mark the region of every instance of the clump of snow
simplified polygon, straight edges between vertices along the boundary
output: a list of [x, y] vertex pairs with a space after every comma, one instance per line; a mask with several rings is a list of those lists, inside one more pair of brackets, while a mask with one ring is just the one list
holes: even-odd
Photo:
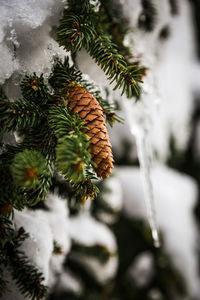
[[67, 201], [61, 198], [55, 194], [49, 193], [48, 197], [46, 201], [47, 206], [49, 209], [49, 211], [37, 210], [36, 215], [42, 218], [42, 217], [46, 218], [50, 228], [54, 240], [61, 249], [61, 253], [56, 255], [57, 254], [52, 254], [49, 266], [48, 286], [52, 286], [54, 283], [58, 274], [62, 273], [62, 266], [66, 256], [69, 251], [71, 246], [71, 242], [69, 234], [69, 223], [68, 214]]
[[128, 271], [130, 275], [134, 280], [134, 281], [137, 285], [141, 287], [147, 285], [151, 279], [154, 273], [154, 262], [153, 255], [149, 252], [142, 252], [142, 253], [138, 255], [135, 259], [133, 263], [130, 267]]
[[109, 228], [105, 225], [97, 221], [90, 216], [88, 212], [82, 212], [78, 216], [70, 218], [70, 235], [72, 239], [76, 242], [85, 246], [93, 246], [100, 245], [107, 249], [110, 254], [109, 260], [105, 263], [98, 262], [98, 258], [87, 257], [79, 254], [74, 257], [91, 270], [99, 281], [104, 282], [112, 278], [115, 274], [117, 269], [118, 263], [116, 242], [113, 234]]
[[57, 25], [64, 7], [65, 3], [57, 0], [48, 0], [44, 1], [36, 0], [30, 1], [22, 0], [10, 0], [12, 1], [2, 0], [0, 6], [0, 17], [1, 21], [0, 28], [0, 48], [1, 56], [5, 58], [0, 60], [0, 84], [4, 83], [6, 79], [10, 78], [14, 72], [21, 74], [33, 72], [41, 73], [42, 72], [48, 76], [52, 66], [52, 60], [54, 56], [58, 56], [62, 58], [66, 55], [65, 49], [60, 48], [53, 38], [51, 37], [51, 33], [53, 26]]
[[[14, 222], [17, 231], [22, 226], [28, 234], [29, 232], [29, 238], [23, 242], [22, 249], [32, 264], [38, 268], [43, 274], [45, 279], [44, 284], [52, 287], [56, 280], [58, 275], [60, 275], [63, 271], [63, 267], [62, 267], [65, 257], [70, 250], [71, 242], [69, 235], [69, 229], [68, 210], [66, 201], [54, 194], [50, 193], [46, 201], [49, 210], [36, 210], [34, 211], [26, 209], [22, 212], [15, 211]], [[23, 297], [16, 287], [13, 289], [9, 289], [13, 292], [5, 295], [5, 299], [10, 299], [13, 297], [12, 293], [19, 294], [19, 298], [15, 298], [22, 300]], [[61, 248], [61, 253], [57, 255], [53, 253], [54, 240]], [[8, 287], [13, 286], [12, 280]]]
[[103, 195], [104, 201], [115, 211], [120, 211], [122, 207], [122, 191], [119, 179], [118, 178], [116, 175], [111, 176], [107, 181], [106, 179], [105, 186], [105, 191]]
[[[181, 272], [185, 278], [190, 290], [191, 294], [196, 293], [199, 280], [198, 276], [196, 248], [197, 238], [197, 230], [194, 218], [193, 213], [197, 198], [197, 192], [198, 194], [196, 183], [189, 177], [166, 167], [161, 165], [156, 165], [152, 170], [152, 179], [154, 190], [156, 211], [157, 213], [157, 220], [159, 228], [163, 233], [164, 241], [167, 251], [172, 255], [174, 264]], [[140, 176], [140, 172], [139, 168], [125, 167], [123, 168], [119, 168], [118, 174], [122, 184], [124, 200], [124, 210], [127, 215], [134, 217], [140, 217], [146, 219], [146, 210], [144, 200], [142, 184]]]
[[59, 291], [67, 290], [72, 292], [76, 294], [77, 295], [81, 295], [81, 294], [83, 291], [83, 287], [79, 279], [74, 276], [70, 271], [64, 271], [59, 278], [59, 279], [56, 285], [56, 293], [60, 294], [59, 293]]
[[113, 254], [108, 260], [107, 262], [103, 264], [96, 259], [91, 257], [82, 256], [76, 255], [76, 260], [78, 261], [85, 266], [85, 268], [89, 269], [90, 271], [100, 283], [104, 284], [108, 281], [112, 279], [116, 274], [118, 265], [118, 259], [117, 254]]
[[109, 249], [111, 253], [116, 251], [116, 243], [113, 235], [106, 225], [103, 224], [97, 221], [93, 218], [90, 216], [88, 212], [82, 212], [84, 213], [80, 213], [78, 216], [72, 217], [70, 219], [70, 227], [69, 229], [70, 235], [73, 240], [86, 246], [102, 245]]
[[4, 57], [4, 59], [1, 59], [0, 62], [0, 83], [3, 83], [5, 80], [6, 79], [10, 78], [14, 71], [16, 71], [19, 67], [19, 63], [18, 59], [15, 59], [13, 54], [11, 50], [4, 44], [0, 44], [0, 49], [1, 57]]
[[31, 215], [27, 209], [22, 212], [15, 211], [14, 222], [17, 231], [22, 226], [28, 234], [29, 232], [29, 238], [25, 240], [22, 245], [22, 249], [25, 253], [32, 263], [40, 269], [44, 275], [45, 279], [44, 284], [48, 283], [49, 271], [49, 264], [53, 249], [53, 236], [51, 230], [47, 221], [44, 217], [37, 215], [37, 213]]
[[[52, 255], [53, 247], [53, 236], [49, 225], [46, 218], [31, 214], [29, 210], [24, 210], [23, 212], [15, 211], [14, 222], [15, 229], [18, 230], [22, 226], [28, 234], [29, 232], [29, 237], [23, 242], [21, 250], [23, 251], [33, 265], [37, 267], [43, 274], [45, 279], [43, 284], [47, 284], [49, 276], [49, 268], [50, 260]], [[30, 299], [23, 296], [14, 282], [9, 273], [5, 274], [8, 281], [9, 282], [8, 287], [8, 291], [4, 295], [4, 300], [21, 300]]]

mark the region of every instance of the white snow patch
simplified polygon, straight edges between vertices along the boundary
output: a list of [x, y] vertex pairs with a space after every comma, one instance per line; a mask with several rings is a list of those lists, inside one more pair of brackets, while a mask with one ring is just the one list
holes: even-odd
[[106, 225], [103, 224], [97, 221], [88, 214], [90, 213], [85, 212], [83, 213], [82, 213], [77, 216], [70, 218], [70, 227], [69, 229], [71, 238], [75, 241], [86, 246], [102, 245], [103, 246], [105, 245], [107, 249], [109, 249], [111, 253], [116, 251], [116, 243], [113, 235]]
[[69, 235], [69, 222], [68, 215], [67, 200], [62, 199], [56, 194], [49, 193], [47, 200], [46, 198], [46, 203], [50, 211], [37, 210], [36, 215], [42, 218], [42, 217], [46, 218], [50, 228], [54, 241], [61, 247], [62, 253], [60, 254], [52, 254], [49, 266], [50, 273], [48, 279], [48, 286], [52, 286], [55, 282], [56, 276], [62, 272], [62, 266], [66, 256], [70, 249], [71, 245], [71, 241]]
[[110, 257], [106, 263], [102, 263], [98, 261], [98, 258], [94, 258], [88, 257], [82, 255], [76, 254], [75, 259], [79, 261], [91, 270], [100, 282], [104, 282], [110, 279], [115, 275], [117, 268], [118, 264], [117, 249], [116, 242], [113, 234], [108, 227], [92, 218], [86, 211], [77, 216], [70, 219], [70, 235], [73, 240], [80, 244], [85, 246], [89, 246], [100, 245], [106, 248], [110, 253]]
[[45, 279], [44, 284], [48, 283], [49, 271], [49, 264], [53, 249], [53, 236], [46, 218], [38, 215], [37, 213], [33, 214], [26, 210], [22, 211], [24, 212], [15, 211], [14, 222], [17, 231], [22, 226], [29, 235], [29, 238], [24, 241], [22, 245], [22, 249], [30, 260], [35, 266], [41, 270], [44, 275]]
[[58, 283], [56, 285], [56, 292], [57, 290], [59, 294], [59, 291], [66, 290], [72, 291], [74, 293], [80, 295], [83, 291], [83, 287], [81, 283], [78, 278], [77, 278], [69, 271], [64, 271], [59, 278]]
[[154, 259], [152, 253], [148, 252], [143, 252], [137, 256], [136, 257], [133, 263], [130, 267], [128, 271], [130, 275], [131, 275], [135, 282], [138, 286], [142, 287], [148, 284], [152, 277], [154, 273]]

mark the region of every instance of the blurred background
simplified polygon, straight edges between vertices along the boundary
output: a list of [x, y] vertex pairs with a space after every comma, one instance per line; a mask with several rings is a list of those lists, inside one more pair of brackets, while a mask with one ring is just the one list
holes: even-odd
[[[48, 211], [41, 208], [35, 211], [16, 212], [15, 221], [19, 227], [21, 223], [30, 234], [30, 239], [24, 247], [26, 252], [45, 274], [46, 282], [50, 288], [48, 300], [171, 300], [182, 299], [195, 300], [200, 299], [200, 285], [199, 276], [200, 238], [199, 234], [200, 218], [200, 26], [200, 0], [100, 0], [101, 4], [107, 13], [110, 32], [121, 51], [130, 63], [139, 63], [146, 68], [142, 87], [143, 91], [140, 101], [128, 100], [117, 91], [113, 91], [104, 74], [86, 52], [81, 51], [73, 60], [84, 74], [100, 86], [102, 92], [119, 110], [119, 114], [124, 120], [124, 124], [117, 124], [109, 130], [114, 152], [115, 168], [109, 180], [97, 182], [101, 192], [95, 201], [88, 201], [83, 208], [77, 208], [64, 182], [55, 178], [47, 203]], [[55, 42], [53, 31], [65, 5], [64, 1], [16, 1], [15, 14], [6, 0], [1, 0], [2, 35], [0, 46], [1, 53], [0, 72], [0, 79], [8, 96], [15, 98], [19, 96], [19, 82], [22, 75], [28, 71], [43, 72], [47, 79], [50, 72], [52, 59], [55, 55], [62, 57], [66, 54]], [[160, 238], [160, 247], [155, 247], [149, 222], [154, 225], [154, 218], [148, 218], [149, 210], [145, 203], [149, 198], [155, 202], [155, 216]], [[49, 253], [47, 224], [53, 233], [54, 247], [52, 257]], [[13, 296], [5, 296], [5, 299], [24, 299], [16, 290]], [[8, 136], [4, 138], [10, 141], [15, 137]], [[46, 234], [46, 243], [41, 237]], [[46, 225], [41, 222], [45, 219]]]

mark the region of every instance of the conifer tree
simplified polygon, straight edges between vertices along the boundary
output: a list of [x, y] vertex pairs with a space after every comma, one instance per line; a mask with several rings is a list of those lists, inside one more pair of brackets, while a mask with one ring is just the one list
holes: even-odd
[[[155, 267], [159, 275], [152, 278], [152, 285], [158, 285], [166, 294], [166, 299], [170, 299], [171, 294], [167, 290], [166, 286], [171, 282], [172, 290], [178, 291], [178, 295], [186, 295], [186, 290], [181, 275], [171, 265], [170, 259], [162, 248], [158, 250], [152, 249], [149, 227], [139, 221], [134, 222], [122, 214], [118, 219], [120, 212], [115, 212], [111, 206], [104, 200], [102, 191], [105, 191], [105, 182], [101, 180], [107, 178], [111, 175], [114, 162], [111, 143], [106, 125], [114, 126], [115, 122], [123, 123], [125, 121], [117, 114], [117, 107], [109, 102], [95, 83], [86, 78], [77, 67], [76, 58], [78, 51], [85, 49], [94, 61], [105, 73], [109, 84], [114, 83], [114, 90], [119, 89], [120, 93], [134, 102], [139, 101], [142, 91], [143, 78], [146, 74], [147, 68], [136, 58], [132, 54], [130, 50], [123, 42], [128, 26], [120, 10], [121, 5], [113, 12], [113, 1], [98, 0], [99, 8], [91, 0], [67, 0], [67, 4], [56, 30], [56, 42], [66, 50], [66, 58], [62, 60], [56, 57], [52, 63], [52, 71], [48, 78], [36, 71], [23, 76], [20, 86], [21, 90], [21, 98], [14, 101], [7, 96], [3, 88], [0, 89], [0, 138], [9, 133], [16, 134], [19, 138], [15, 145], [6, 144], [2, 141], [0, 145], [0, 298], [4, 295], [8, 288], [4, 269], [8, 270], [21, 293], [28, 299], [37, 300], [47, 298], [48, 287], [44, 285], [44, 276], [31, 262], [22, 250], [23, 242], [30, 236], [21, 226], [17, 231], [14, 227], [13, 219], [16, 211], [22, 211], [28, 209], [46, 208], [45, 201], [49, 193], [56, 191], [62, 196], [69, 199], [70, 215], [75, 215], [82, 205], [89, 199], [94, 200], [91, 207], [91, 213], [97, 221], [102, 221], [99, 213], [104, 212], [117, 220], [108, 226], [115, 232], [119, 246], [119, 253], [120, 265], [115, 282], [110, 280], [106, 285], [100, 284], [96, 278], [74, 257], [80, 255], [91, 258], [97, 258], [102, 265], [106, 264], [113, 255], [107, 248], [101, 245], [87, 246], [73, 240], [71, 249], [63, 267], [83, 278], [84, 292], [78, 296], [67, 290], [59, 293], [53, 292], [49, 295], [49, 300], [72, 299], [111, 299], [118, 295], [118, 299], [138, 299], [141, 295], [145, 297], [147, 293], [134, 286], [130, 291], [130, 278], [125, 275], [132, 258], [130, 251], [123, 261], [126, 243], [123, 244], [123, 236], [128, 235], [129, 241], [131, 241], [131, 232], [142, 235], [137, 247], [130, 242], [131, 251], [135, 248], [134, 257], [146, 247], [152, 252], [155, 259]], [[138, 27], [147, 32], [153, 31], [157, 20], [157, 13], [152, 1], [141, 0], [142, 10], [138, 22]], [[169, 1], [173, 15], [178, 12], [176, 1]], [[62, 251], [61, 247], [54, 241], [54, 254], [59, 255]], [[162, 262], [166, 262], [166, 272], [163, 271]], [[70, 55], [74, 59], [72, 64], [69, 59]], [[163, 35], [168, 36], [165, 30]], [[74, 204], [70, 203], [73, 198]]]

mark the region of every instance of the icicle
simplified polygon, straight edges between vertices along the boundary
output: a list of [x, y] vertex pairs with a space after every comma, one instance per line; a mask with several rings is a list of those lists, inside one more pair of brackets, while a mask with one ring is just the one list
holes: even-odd
[[145, 102], [141, 101], [142, 102], [136, 104], [127, 99], [125, 106], [129, 123], [130, 128], [132, 134], [136, 140], [137, 149], [141, 172], [143, 184], [144, 195], [147, 209], [148, 219], [151, 228], [153, 241], [155, 247], [160, 247], [160, 243], [156, 221], [156, 217], [154, 204], [154, 200], [153, 187], [150, 174], [151, 160], [151, 144], [147, 142], [149, 141], [150, 131], [152, 127], [152, 118], [150, 110], [149, 112], [149, 107], [146, 107]]
[[144, 191], [146, 206], [147, 208], [148, 218], [152, 233], [152, 237], [154, 242], [154, 246], [156, 247], [160, 247], [160, 243], [156, 222], [156, 217], [154, 201], [153, 188], [150, 172], [150, 160], [147, 140], [145, 136], [141, 136], [137, 135], [136, 140], [138, 156], [143, 183], [143, 187]]

